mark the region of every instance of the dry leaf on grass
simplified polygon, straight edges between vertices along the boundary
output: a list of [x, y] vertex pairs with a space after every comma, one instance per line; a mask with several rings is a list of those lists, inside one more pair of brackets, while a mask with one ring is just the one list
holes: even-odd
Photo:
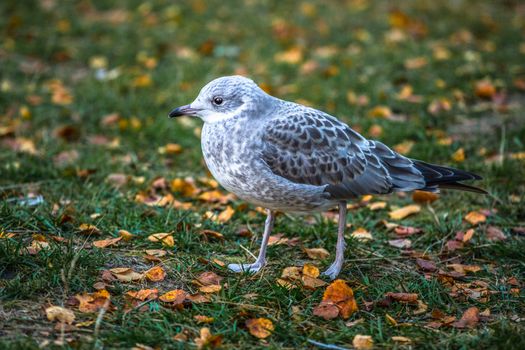
[[399, 226], [394, 228], [394, 233], [395, 231], [396, 235], [403, 237], [409, 236], [423, 232], [422, 231], [422, 229], [414, 227], [408, 226]]
[[353, 347], [357, 350], [368, 350], [373, 348], [374, 344], [372, 337], [367, 335], [361, 335], [357, 334], [353, 339], [352, 343]]
[[476, 307], [471, 307], [465, 311], [460, 320], [456, 321], [451, 325], [455, 328], [472, 328], [476, 327], [479, 321], [479, 309]]
[[198, 323], [203, 323], [208, 324], [213, 322], [215, 318], [203, 315], [196, 315], [193, 317], [197, 322]]
[[465, 220], [471, 224], [472, 225], [476, 225], [480, 223], [482, 223], [486, 221], [486, 215], [478, 211], [471, 211], [465, 216]]
[[397, 248], [404, 249], [410, 248], [412, 243], [411, 240], [407, 239], [397, 239], [395, 240], [390, 240], [388, 241], [389, 245], [390, 245]]
[[216, 231], [210, 230], [202, 230], [200, 233], [203, 237], [208, 238], [210, 238], [220, 240], [224, 240], [224, 235]]
[[182, 304], [187, 297], [189, 295], [184, 290], [176, 289], [177, 290], [172, 290], [167, 292], [159, 297], [159, 299], [163, 302], [177, 304]]
[[74, 322], [75, 318], [75, 317], [74, 313], [70, 310], [66, 308], [58, 306], [51, 306], [47, 308], [46, 308], [45, 312], [47, 317], [49, 321], [56, 321], [68, 324], [72, 324]]
[[367, 241], [373, 239], [371, 233], [364, 228], [362, 227], [359, 228], [352, 232], [351, 236], [356, 239], [360, 241]]
[[354, 297], [352, 289], [347, 285], [345, 281], [338, 279], [328, 286], [323, 295], [323, 298], [320, 304], [314, 308], [313, 313], [314, 315], [322, 317], [326, 319], [331, 319], [337, 317], [338, 315], [345, 319], [349, 318], [352, 314], [358, 310], [357, 304]]
[[506, 237], [502, 230], [494, 226], [488, 226], [486, 230], [486, 236], [489, 241], [501, 241], [506, 240]]
[[326, 249], [322, 248], [305, 248], [304, 250], [310, 259], [318, 260], [322, 260], [327, 258], [330, 254]]
[[96, 247], [99, 248], [106, 248], [106, 247], [114, 245], [122, 239], [122, 237], [117, 237], [115, 238], [107, 239], [94, 241], [92, 244]]
[[155, 299], [158, 297], [158, 290], [156, 289], [140, 289], [142, 290], [134, 291], [129, 291], [125, 294], [134, 299], [140, 300], [141, 301]]
[[96, 226], [89, 224], [83, 223], [77, 228], [81, 231], [79, 233], [87, 235], [100, 235], [101, 233], [101, 232]]
[[150, 281], [155, 282], [159, 282], [164, 280], [166, 275], [166, 273], [164, 269], [160, 266], [155, 266], [145, 272], [144, 274], [146, 278]]
[[124, 241], [129, 241], [135, 237], [135, 235], [131, 233], [126, 230], [120, 230], [119, 229], [118, 234]]
[[246, 321], [246, 326], [251, 334], [256, 337], [260, 339], [264, 339], [271, 335], [274, 329], [274, 326], [271, 320], [264, 318], [257, 318], [255, 319], [250, 319]]
[[173, 247], [174, 245], [174, 240], [173, 236], [169, 233], [156, 233], [148, 236], [148, 240], [152, 242], [160, 242], [164, 245], [168, 246], [169, 247]]
[[412, 204], [392, 211], [390, 212], [389, 213], [390, 218], [394, 220], [400, 220], [405, 218], [410, 215], [420, 212], [421, 208], [419, 205]]
[[195, 338], [194, 341], [197, 346], [198, 349], [209, 348], [216, 348], [220, 346], [222, 342], [223, 336], [221, 335], [213, 335], [210, 330], [209, 328], [205, 327], [201, 329], [199, 338]]
[[107, 290], [103, 289], [93, 293], [84, 293], [75, 295], [75, 299], [80, 303], [78, 307], [80, 312], [91, 313], [98, 312], [101, 308], [109, 306], [110, 299], [110, 295]]
[[415, 202], [420, 204], [431, 203], [435, 201], [439, 198], [439, 195], [435, 193], [424, 191], [419, 191], [417, 190], [413, 192], [412, 196], [412, 200]]
[[393, 336], [391, 337], [392, 341], [399, 343], [407, 344], [412, 342], [412, 340], [410, 338], [402, 336]]
[[120, 281], [123, 282], [128, 282], [137, 281], [143, 278], [143, 274], [135, 271], [130, 268], [122, 267], [120, 268], [114, 268], [109, 270], [113, 275], [115, 277]]
[[215, 293], [223, 289], [220, 283], [224, 277], [219, 276], [213, 272], [204, 272], [198, 276], [196, 280], [193, 281], [193, 283], [199, 286], [199, 291], [206, 293]]
[[416, 259], [416, 263], [422, 270], [426, 271], [433, 272], [437, 270], [437, 268], [436, 264], [432, 261], [424, 259], [418, 258]]
[[405, 293], [401, 292], [399, 293], [393, 292], [389, 292], [385, 294], [385, 297], [395, 301], [405, 302], [409, 303], [413, 303], [417, 301], [418, 297], [418, 293]]

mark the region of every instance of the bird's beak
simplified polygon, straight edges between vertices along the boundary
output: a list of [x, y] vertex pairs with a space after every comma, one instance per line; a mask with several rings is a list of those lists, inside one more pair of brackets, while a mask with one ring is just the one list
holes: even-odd
[[200, 109], [196, 109], [191, 107], [191, 105], [183, 105], [185, 106], [178, 107], [172, 110], [169, 114], [169, 118], [173, 118], [181, 116], [196, 116]]

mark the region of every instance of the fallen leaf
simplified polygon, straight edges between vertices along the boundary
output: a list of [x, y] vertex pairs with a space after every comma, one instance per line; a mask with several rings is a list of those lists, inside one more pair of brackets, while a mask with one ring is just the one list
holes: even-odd
[[421, 233], [423, 231], [419, 228], [412, 227], [408, 226], [399, 226], [394, 228], [394, 232], [399, 236], [405, 237], [408, 236], [415, 234]]
[[319, 269], [315, 266], [310, 264], [306, 264], [303, 266], [302, 273], [304, 276], [308, 276], [314, 278], [318, 277], [320, 273]]
[[134, 291], [129, 291], [125, 294], [134, 299], [136, 299], [142, 301], [147, 300], [156, 299], [158, 295], [158, 290], [156, 289], [140, 289], [142, 290]]
[[196, 315], [193, 317], [199, 324], [202, 323], [207, 323], [205, 324], [211, 323], [215, 320], [213, 319], [215, 318], [203, 315]]
[[229, 221], [232, 217], [234, 215], [235, 211], [231, 206], [227, 206], [223, 211], [219, 213], [216, 219], [217, 222], [221, 223], [225, 223]]
[[219, 285], [223, 278], [223, 277], [220, 276], [213, 272], [203, 272], [197, 277], [196, 281], [202, 285]]
[[423, 204], [427, 203], [431, 203], [435, 201], [439, 198], [439, 195], [435, 193], [426, 191], [421, 191], [417, 190], [413, 192], [412, 196], [412, 200], [417, 203]]
[[412, 341], [410, 338], [402, 336], [393, 336], [391, 337], [392, 341], [400, 343], [405, 343], [403, 344], [411, 343]]
[[256, 337], [260, 339], [264, 339], [271, 335], [274, 330], [274, 326], [271, 320], [264, 318], [257, 318], [255, 319], [248, 319], [246, 322], [246, 326], [251, 334]]
[[199, 233], [205, 237], [210, 238], [221, 240], [224, 240], [224, 235], [216, 231], [210, 230], [203, 230]]
[[168, 246], [169, 247], [173, 247], [174, 245], [174, 240], [173, 236], [169, 233], [156, 233], [148, 236], [148, 240], [152, 242], [160, 242], [164, 245]]
[[397, 239], [395, 240], [390, 240], [388, 241], [389, 245], [390, 245], [397, 248], [404, 249], [410, 248], [412, 243], [411, 240], [407, 239]]
[[110, 295], [108, 291], [104, 289], [97, 291], [93, 293], [84, 293], [75, 295], [75, 299], [80, 303], [78, 307], [80, 312], [89, 313], [93, 313], [97, 312], [102, 308], [109, 306]]
[[120, 281], [124, 282], [128, 282], [137, 281], [143, 278], [143, 274], [136, 272], [130, 268], [123, 267], [121, 268], [114, 268], [109, 270], [113, 275], [115, 277]]
[[387, 204], [388, 203], [383, 201], [379, 201], [377, 202], [370, 203], [366, 206], [371, 210], [374, 211], [386, 208]]
[[366, 228], [361, 227], [352, 232], [351, 236], [358, 240], [362, 241], [366, 241], [374, 239], [373, 238], [370, 232], [365, 229]]
[[146, 278], [150, 281], [155, 282], [159, 282], [164, 280], [166, 276], [166, 273], [164, 269], [160, 266], [155, 266], [145, 272], [144, 274]]
[[456, 250], [459, 249], [463, 248], [464, 245], [462, 241], [454, 240], [450, 240], [446, 242], [446, 246], [447, 250], [451, 252]]
[[403, 219], [408, 216], [420, 212], [421, 208], [419, 205], [412, 204], [392, 211], [390, 212], [389, 213], [390, 218], [394, 220], [399, 220]]
[[[327, 282], [317, 278], [305, 275], [304, 274], [301, 278], [302, 284], [303, 282], [304, 287], [311, 289], [314, 289], [327, 285]], [[289, 287], [285, 285], [284, 285], [282, 286]]]
[[119, 237], [123, 238], [121, 239], [127, 242], [128, 241], [129, 241], [135, 237], [135, 235], [134, 235], [129, 232], [125, 230], [120, 230], [116, 233], [118, 233]]
[[463, 148], [460, 148], [452, 154], [451, 158], [456, 162], [460, 163], [464, 161], [465, 159], [465, 152]]
[[322, 260], [327, 258], [330, 254], [326, 249], [322, 248], [305, 248], [304, 250], [310, 259], [318, 260]]
[[172, 290], [167, 292], [159, 297], [159, 298], [162, 302], [178, 304], [182, 304], [187, 297], [188, 295], [184, 290], [176, 289], [177, 290]]
[[367, 335], [359, 335], [359, 334], [354, 336], [352, 343], [353, 347], [357, 350], [368, 350], [373, 348], [374, 344], [372, 337]]
[[223, 289], [221, 285], [204, 285], [206, 286], [200, 286], [198, 290], [204, 293], [216, 293]]
[[416, 293], [405, 293], [401, 292], [399, 293], [393, 292], [389, 292], [385, 294], [386, 297], [391, 299], [391, 300], [410, 303], [416, 302], [418, 298], [418, 294]]
[[448, 264], [447, 267], [461, 274], [465, 274], [469, 272], [475, 273], [481, 270], [481, 267], [477, 265], [472, 265], [454, 264]]
[[494, 226], [488, 226], [486, 230], [486, 236], [489, 241], [499, 241], [506, 240], [506, 237], [502, 230]]
[[209, 348], [216, 348], [220, 346], [222, 342], [223, 336], [221, 335], [212, 335], [212, 334], [209, 328], [205, 327], [200, 329], [200, 334], [199, 338], [195, 338], [194, 341], [197, 346], [198, 349]]
[[322, 317], [326, 319], [331, 319], [336, 317], [339, 315], [344, 319], [349, 318], [352, 314], [358, 310], [357, 304], [354, 298], [353, 291], [343, 280], [338, 279], [328, 286], [323, 295], [323, 298], [320, 304], [314, 308], [313, 313], [314, 315]]
[[79, 226], [80, 233], [79, 231], [79, 233], [87, 235], [100, 235], [101, 233], [101, 232], [96, 226], [89, 224], [84, 223]]
[[392, 316], [387, 313], [386, 315], [385, 313], [385, 317], [388, 323], [389, 323], [393, 326], [397, 326], [398, 324], [398, 323]]
[[482, 223], [486, 221], [486, 216], [478, 211], [471, 211], [465, 216], [465, 220], [471, 224], [472, 225], [476, 225], [480, 223]]
[[437, 270], [436, 264], [432, 261], [427, 260], [425, 259], [417, 258], [416, 260], [416, 264], [422, 269], [426, 271], [433, 272]]
[[465, 311], [460, 320], [457, 321], [452, 324], [453, 327], [462, 329], [465, 328], [472, 328], [476, 327], [479, 321], [479, 309], [476, 307], [471, 307]]
[[303, 270], [299, 267], [291, 266], [293, 267], [288, 267], [284, 268], [282, 273], [280, 278], [293, 280], [297, 280], [301, 279], [302, 271]]
[[98, 248], [106, 248], [106, 247], [114, 245], [122, 239], [122, 237], [118, 237], [114, 238], [101, 240], [98, 240], [93, 242], [93, 246], [94, 246]]
[[72, 324], [74, 322], [75, 318], [75, 317], [74, 313], [70, 310], [66, 308], [58, 306], [51, 306], [47, 308], [46, 308], [45, 312], [47, 317], [49, 321], [56, 321], [68, 324]]
[[476, 96], [481, 97], [479, 98], [489, 99], [493, 97], [496, 93], [496, 89], [495, 87], [490, 81], [486, 80], [481, 80], [475, 83], [475, 92]]
[[468, 229], [464, 234], [462, 238], [462, 241], [465, 243], [471, 240], [475, 232], [475, 230], [473, 229]]

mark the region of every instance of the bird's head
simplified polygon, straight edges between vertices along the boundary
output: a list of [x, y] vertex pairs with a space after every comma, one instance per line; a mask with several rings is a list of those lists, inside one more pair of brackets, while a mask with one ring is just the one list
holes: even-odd
[[195, 100], [190, 104], [173, 109], [169, 114], [170, 118], [181, 116], [195, 116], [200, 117], [205, 123], [212, 123], [228, 119], [246, 112], [251, 112], [250, 114], [256, 115], [260, 108], [263, 108], [271, 97], [261, 89], [250, 79], [240, 76], [227, 76], [213, 80], [203, 87]]

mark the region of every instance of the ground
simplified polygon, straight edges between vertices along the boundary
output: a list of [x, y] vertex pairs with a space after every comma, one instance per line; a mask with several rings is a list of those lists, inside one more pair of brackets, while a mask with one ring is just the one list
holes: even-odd
[[[525, 8], [520, 1], [402, 1], [396, 7], [388, 1], [220, 1], [34, 1], [1, 1], [0, 90], [0, 348], [9, 349], [48, 347], [83, 348], [184, 348], [193, 347], [314, 349], [326, 346], [367, 348], [369, 338], [377, 348], [525, 349], [524, 261], [525, 79]], [[191, 102], [202, 86], [215, 77], [231, 74], [247, 75], [274, 96], [307, 104], [334, 114], [365, 135], [380, 140], [412, 158], [463, 168], [484, 176], [477, 184], [490, 194], [444, 191], [436, 201], [407, 194], [359, 198], [350, 203], [347, 258], [340, 278], [353, 290], [358, 312], [320, 317], [318, 307], [327, 286], [311, 287], [292, 277], [306, 264], [304, 281], [329, 265], [335, 254], [336, 213], [299, 217], [283, 214], [277, 218], [272, 245], [268, 253], [269, 265], [257, 275], [233, 274], [221, 265], [250, 260], [257, 254], [264, 222], [264, 212], [229, 195], [208, 177], [199, 146], [200, 120], [167, 120], [171, 108]], [[194, 295], [170, 303], [157, 298], [172, 289]], [[393, 210], [415, 204], [417, 213], [403, 218], [390, 217]], [[312, 255], [311, 248], [326, 248], [331, 254]], [[281, 278], [284, 268], [297, 266], [287, 278]], [[155, 239], [155, 233], [169, 233], [164, 243]], [[406, 303], [387, 293], [405, 293]], [[254, 330], [254, 322], [270, 329]], [[127, 292], [143, 290], [139, 296]]]

